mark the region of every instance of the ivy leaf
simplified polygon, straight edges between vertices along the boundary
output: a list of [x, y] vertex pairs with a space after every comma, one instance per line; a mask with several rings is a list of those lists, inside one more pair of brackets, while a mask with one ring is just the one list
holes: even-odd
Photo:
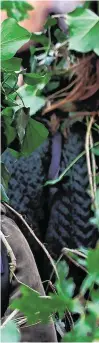
[[1, 9], [6, 11], [7, 12], [7, 16], [10, 17], [11, 17], [17, 20], [18, 21], [24, 20], [25, 19], [29, 17], [28, 13], [26, 12], [32, 10], [33, 10], [32, 4], [31, 6], [28, 2], [21, 0], [23, 1], [7, 1], [3, 0], [2, 2], [1, 0]]
[[1, 163], [1, 182], [0, 186], [1, 194], [1, 201], [9, 202], [9, 199], [6, 193], [8, 187], [8, 183], [10, 178], [10, 175], [4, 163], [2, 161]]
[[20, 342], [20, 336], [19, 331], [17, 327], [15, 322], [12, 320], [11, 320], [3, 327], [1, 327], [1, 343], [9, 342], [8, 343]]
[[98, 281], [99, 283], [99, 246], [97, 246], [96, 249], [90, 249], [88, 253], [87, 262], [87, 266], [89, 274], [94, 276], [95, 278], [95, 282], [97, 282]]
[[4, 73], [4, 77], [3, 86], [5, 88], [6, 92], [7, 95], [15, 90], [17, 86], [18, 76], [19, 75], [15, 75], [17, 74], [11, 72], [9, 73], [5, 72], [7, 73]]
[[48, 16], [47, 20], [44, 26], [45, 29], [48, 29], [50, 26], [50, 28], [56, 25], [57, 24], [57, 20], [56, 19], [49, 16]]
[[92, 342], [95, 334], [96, 326], [96, 320], [94, 315], [88, 315], [84, 316], [77, 322], [72, 330], [64, 336], [62, 341], [65, 342]]
[[20, 287], [20, 292], [21, 290], [22, 295], [20, 299], [15, 299], [10, 306], [13, 309], [19, 309], [27, 318], [28, 323], [31, 324], [35, 324], [39, 322], [46, 323], [44, 324], [48, 323], [49, 320], [51, 315], [56, 312], [60, 307], [62, 311], [63, 314], [66, 306], [66, 305], [62, 299], [57, 295], [47, 296], [40, 296], [40, 294], [34, 290], [29, 288], [29, 287], [25, 285]]
[[21, 58], [13, 57], [9, 60], [2, 61], [2, 66], [1, 64], [2, 70], [3, 70], [7, 72], [12, 72], [19, 71], [21, 66], [22, 59]]
[[52, 81], [48, 83], [47, 88], [48, 93], [49, 92], [54, 90], [58, 88], [60, 83], [58, 82], [60, 81]]
[[7, 141], [7, 145], [8, 145], [15, 139], [16, 135], [16, 130], [13, 126], [12, 128], [13, 116], [13, 111], [11, 107], [8, 107], [2, 111], [2, 113], [4, 121], [4, 130], [6, 137]]
[[16, 118], [15, 116], [16, 120], [16, 128], [18, 135], [21, 146], [22, 145], [25, 134], [26, 128], [28, 124], [28, 120], [29, 118], [28, 113], [26, 114], [23, 108], [21, 109], [20, 110], [16, 112]]
[[61, 43], [65, 41], [66, 41], [66, 33], [65, 33], [58, 28], [55, 30], [54, 36], [56, 37], [57, 41]]
[[70, 14], [67, 15], [67, 23], [69, 26], [70, 37], [69, 40], [69, 49], [81, 52], [83, 53], [88, 52], [93, 50], [98, 56], [99, 54], [99, 16], [98, 16], [92, 11], [88, 9], [78, 8], [75, 11]]
[[11, 155], [17, 159], [20, 158], [21, 155], [20, 152], [17, 151], [10, 148], [8, 148], [8, 150], [11, 154]]
[[66, 279], [69, 270], [67, 265], [65, 261], [61, 261], [57, 267], [58, 275], [59, 275], [59, 279], [55, 281], [57, 282], [55, 284], [58, 294], [62, 294], [66, 297], [72, 297], [75, 286], [74, 285], [73, 280], [72, 278]]
[[90, 287], [91, 289], [92, 284], [93, 286], [94, 280], [94, 276], [92, 275], [88, 275], [83, 281], [81, 287], [81, 293], [83, 296]]
[[99, 146], [97, 146], [97, 147], [92, 149], [93, 153], [97, 156], [99, 156]]
[[40, 144], [42, 144], [47, 137], [48, 135], [48, 131], [43, 124], [40, 123], [36, 121], [31, 118], [29, 118], [27, 127], [21, 150], [21, 153], [26, 156], [33, 152]]
[[20, 107], [18, 108], [23, 107], [23, 103], [25, 108], [30, 108], [30, 113], [31, 117], [33, 115], [45, 105], [45, 99], [44, 97], [36, 96], [35, 93], [36, 89], [35, 86], [27, 85], [23, 85], [25, 86], [20, 87], [17, 92], [20, 98], [16, 101], [16, 104]]
[[49, 44], [49, 40], [42, 32], [40, 33], [32, 33], [31, 37], [31, 41], [32, 40], [37, 43], [39, 43], [45, 47], [47, 48]]
[[29, 84], [30, 85], [34, 85], [32, 86], [37, 85], [40, 83], [41, 85], [41, 83], [45, 85], [44, 86], [49, 82], [50, 78], [48, 74], [44, 75], [42, 75], [35, 73], [27, 73], [24, 75], [24, 79], [25, 83]]
[[23, 45], [29, 41], [31, 36], [30, 32], [29, 32], [25, 29], [20, 26], [19, 25], [16, 21], [15, 19], [12, 18], [4, 20], [1, 26], [1, 58], [3, 61], [8, 59], [12, 58], [15, 54]]
[[22, 295], [20, 299], [15, 299], [10, 306], [13, 309], [17, 309], [21, 311], [27, 318], [28, 323], [31, 324], [35, 324], [39, 322], [41, 322], [46, 324], [49, 320], [52, 315], [58, 312], [60, 313], [61, 317], [63, 317], [65, 311], [68, 305], [68, 309], [71, 305], [72, 301], [72, 299], [66, 299], [61, 296], [57, 294], [52, 294], [52, 293], [48, 296], [40, 296], [40, 294], [34, 290], [25, 285], [23, 287], [23, 284], [20, 288]]

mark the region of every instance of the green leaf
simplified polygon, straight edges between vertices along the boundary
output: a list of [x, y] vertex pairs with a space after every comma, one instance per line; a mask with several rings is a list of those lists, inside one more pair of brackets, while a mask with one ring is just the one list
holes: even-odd
[[94, 316], [86, 315], [88, 316], [84, 316], [77, 322], [72, 330], [64, 336], [62, 341], [65, 342], [92, 342], [95, 334], [96, 326], [96, 321]]
[[4, 71], [8, 72], [12, 72], [19, 71], [21, 66], [22, 59], [21, 58], [13, 57], [9, 60], [2, 61], [1, 66]]
[[4, 130], [6, 137], [7, 141], [7, 145], [8, 145], [15, 139], [16, 135], [16, 130], [15, 128], [11, 126], [13, 121], [13, 111], [11, 107], [8, 107], [2, 111], [4, 122]]
[[5, 88], [6, 92], [6, 94], [8, 94], [14, 91], [15, 91], [17, 84], [18, 79], [18, 75], [15, 75], [17, 74], [10, 72], [12, 73], [4, 73], [4, 75], [3, 88]]
[[95, 196], [95, 203], [97, 208], [99, 209], [99, 188], [97, 188]]
[[87, 266], [89, 274], [95, 276], [95, 280], [97, 283], [97, 277], [99, 281], [99, 246], [94, 249], [90, 249], [88, 253], [87, 262]]
[[18, 104], [19, 106], [19, 108], [24, 106], [24, 107], [29, 108], [30, 108], [30, 113], [31, 117], [33, 115], [45, 105], [45, 99], [44, 97], [40, 97], [35, 95], [35, 90], [36, 92], [35, 86], [25, 85], [21, 87], [20, 87], [17, 92], [20, 97], [21, 98], [16, 101], [17, 106]]
[[47, 88], [48, 93], [49, 92], [54, 90], [58, 88], [60, 83], [58, 82], [60, 81], [52, 81], [48, 83]]
[[2, 203], [3, 201], [9, 203], [9, 199], [6, 193], [5, 189], [2, 184], [0, 184], [0, 188], [1, 198]]
[[15, 322], [11, 320], [3, 327], [1, 327], [1, 343], [9, 342], [8, 343], [20, 342], [20, 336], [19, 331], [17, 327]]
[[67, 23], [69, 26], [70, 37], [69, 40], [69, 49], [78, 51], [84, 53], [84, 52], [88, 52], [92, 50], [97, 54], [99, 55], [99, 17], [92, 11], [88, 9], [78, 8], [75, 11], [67, 15]]
[[73, 302], [72, 299], [65, 299], [65, 297], [60, 296], [57, 294], [52, 294], [52, 293], [48, 296], [40, 296], [40, 294], [32, 289], [31, 290], [28, 286], [24, 285], [25, 286], [21, 286], [20, 288], [22, 295], [20, 299], [15, 299], [10, 306], [13, 309], [19, 309], [27, 318], [29, 324], [34, 324], [40, 322], [44, 323], [48, 323], [50, 316], [57, 312], [58, 311], [62, 318], [67, 307], [69, 308]]
[[15, 116], [16, 124], [16, 128], [18, 135], [21, 146], [22, 145], [26, 130], [26, 128], [28, 124], [29, 117], [28, 114], [25, 113], [23, 108], [21, 109], [20, 110], [16, 112], [16, 118]]
[[28, 13], [26, 12], [32, 10], [33, 10], [32, 4], [31, 6], [28, 2], [22, 0], [20, 1], [16, 0], [18, 1], [7, 1], [3, 0], [2, 2], [1, 0], [1, 9], [5, 10], [7, 12], [7, 16], [10, 17], [11, 17], [17, 20], [18, 21], [24, 20], [25, 19], [29, 17]]
[[3, 109], [1, 114], [4, 118], [4, 116], [9, 118], [10, 125], [12, 123], [13, 113], [13, 108], [11, 107], [7, 107]]
[[23, 142], [21, 150], [21, 153], [26, 156], [30, 154], [41, 144], [42, 144], [47, 137], [48, 135], [48, 131], [43, 124], [40, 123], [36, 121], [31, 118], [29, 118], [28, 124], [26, 130], [25, 136]]
[[5, 128], [5, 130], [4, 131], [6, 136], [7, 142], [8, 147], [11, 143], [12, 141], [13, 143], [13, 139], [14, 140], [16, 136], [16, 132], [15, 128], [9, 125], [8, 124]]
[[11, 18], [9, 19], [4, 20], [1, 26], [1, 59], [4, 60], [11, 59], [15, 54], [23, 45], [29, 41], [31, 36], [30, 32], [29, 32], [25, 29], [20, 26], [19, 25], [16, 21], [16, 20]]
[[39, 322], [46, 323], [48, 323], [49, 319], [53, 312], [56, 312], [60, 307], [62, 311], [62, 313], [64, 313], [65, 307], [66, 305], [63, 300], [60, 299], [58, 295], [47, 296], [40, 296], [40, 294], [34, 290], [29, 288], [28, 286], [24, 285], [25, 286], [21, 286], [20, 288], [22, 295], [20, 299], [15, 299], [10, 306], [13, 309], [17, 308], [18, 309], [26, 316], [29, 324], [35, 324]]
[[32, 40], [37, 43], [39, 43], [47, 48], [49, 44], [49, 40], [44, 34], [40, 33], [32, 33], [31, 37], [31, 41]]
[[61, 43], [67, 40], [65, 39], [67, 38], [66, 35], [66, 33], [65, 33], [58, 28], [55, 30], [54, 36], [56, 37], [57, 41]]
[[50, 26], [50, 28], [56, 25], [57, 24], [57, 20], [56, 19], [49, 16], [48, 16], [47, 20], [44, 26], [45, 29], [48, 29]]
[[91, 313], [95, 315], [98, 321], [99, 317], [99, 300], [98, 303], [94, 303], [90, 301], [89, 303], [88, 301], [87, 308], [90, 312]]
[[32, 86], [37, 85], [40, 83], [41, 85], [41, 83], [45, 85], [44, 86], [49, 82], [50, 78], [50, 76], [48, 74], [42, 75], [35, 73], [27, 73], [24, 75], [24, 79], [25, 83], [29, 84], [30, 85], [34, 85]]
[[97, 147], [92, 149], [93, 153], [98, 156], [99, 156], [99, 146], [97, 146]]
[[72, 297], [72, 294], [73, 296], [75, 286], [74, 285], [73, 280], [72, 278], [66, 279], [66, 278], [68, 274], [68, 270], [69, 272], [68, 266], [65, 261], [61, 261], [57, 267], [58, 274], [60, 279], [56, 280], [55, 286], [57, 290], [58, 294], [63, 294], [63, 296], [68, 297], [66, 298], [71, 297]]
[[17, 159], [20, 158], [21, 155], [20, 152], [17, 151], [10, 148], [8, 148], [8, 150], [12, 155], [14, 157]]
[[[68, 266], [65, 261], [61, 261], [57, 266], [57, 270], [58, 272], [59, 278], [55, 283], [55, 287], [57, 291], [58, 295], [64, 302], [64, 303], [68, 304], [68, 308], [74, 313], [82, 313], [82, 307], [78, 299], [74, 298], [72, 299], [74, 292], [75, 286], [72, 277], [67, 279], [68, 271], [69, 271]], [[62, 315], [59, 308], [59, 312], [60, 316]]]
[[81, 287], [81, 294], [84, 295], [85, 294], [87, 290], [91, 288], [92, 285], [93, 287], [94, 281], [94, 276], [92, 275], [88, 275], [83, 281]]

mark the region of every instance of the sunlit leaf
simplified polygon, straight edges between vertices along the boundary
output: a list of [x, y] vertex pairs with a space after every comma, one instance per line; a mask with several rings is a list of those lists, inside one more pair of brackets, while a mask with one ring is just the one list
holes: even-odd
[[7, 72], [12, 71], [10, 72], [15, 71], [19, 71], [21, 66], [22, 59], [21, 58], [13, 57], [9, 60], [2, 61], [1, 66], [3, 70]]
[[24, 106], [24, 107], [29, 108], [30, 108], [30, 113], [31, 117], [33, 115], [45, 105], [45, 98], [41, 96], [40, 98], [40, 96], [36, 96], [35, 93], [36, 89], [35, 86], [27, 85], [23, 85], [25, 86], [20, 87], [17, 92], [18, 93], [20, 98], [16, 101], [17, 105], [19, 105], [19, 108]]
[[40, 123], [30, 118], [29, 119], [28, 124], [26, 130], [25, 136], [23, 142], [21, 150], [21, 153], [26, 156], [33, 152], [40, 144], [42, 144], [47, 137], [48, 135], [48, 131], [43, 124]]
[[26, 127], [27, 127], [29, 118], [28, 113], [26, 114], [23, 108], [22, 108], [17, 112], [16, 113], [16, 128], [18, 135], [20, 143], [21, 144], [23, 143], [24, 135], [25, 137]]
[[84, 53], [84, 52], [88, 52], [92, 50], [97, 54], [99, 55], [99, 16], [98, 16], [92, 11], [88, 9], [78, 8], [75, 11], [67, 15], [67, 23], [69, 26], [70, 37], [69, 38], [69, 49], [78, 51]]
[[1, 9], [6, 11], [7, 12], [7, 16], [10, 17], [11, 17], [17, 20], [18, 21], [24, 20], [25, 19], [29, 17], [28, 13], [26, 12], [32, 10], [33, 10], [33, 8], [31, 4], [30, 5], [27, 1], [19, 0], [21, 1], [16, 0], [18, 1], [10, 1], [12, 0], [8, 1], [2, 0], [1, 3]]
[[34, 85], [32, 86], [37, 85], [40, 83], [44, 84], [44, 86], [49, 82], [50, 78], [48, 74], [43, 75], [43, 76], [39, 74], [35, 73], [27, 73], [24, 75], [24, 79], [25, 83], [29, 84], [30, 85]]
[[12, 58], [15, 54], [24, 44], [28, 42], [31, 36], [30, 32], [29, 32], [18, 24], [15, 19], [11, 18], [9, 19], [4, 20], [1, 26], [1, 58], [3, 61], [8, 59]]

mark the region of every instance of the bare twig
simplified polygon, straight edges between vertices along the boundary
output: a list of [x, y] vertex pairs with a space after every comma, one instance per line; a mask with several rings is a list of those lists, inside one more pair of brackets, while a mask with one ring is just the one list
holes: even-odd
[[68, 252], [66, 253], [70, 252], [73, 253], [78, 256], [82, 257], [86, 259], [87, 258], [85, 254], [81, 252], [76, 249], [71, 249], [66, 247], [62, 249], [62, 254], [64, 254], [64, 252]]
[[8, 322], [14, 318], [19, 311], [18, 310], [14, 310], [6, 319], [1, 326], [1, 329], [4, 328], [4, 327]]
[[92, 173], [91, 169], [90, 154], [90, 139], [91, 129], [94, 122], [94, 118], [95, 114], [94, 112], [94, 116], [92, 116], [88, 124], [88, 120], [87, 122], [87, 130], [85, 142], [85, 146], [86, 156], [87, 164], [88, 174], [90, 187], [91, 193], [92, 201], [94, 201], [94, 191], [93, 186]]
[[68, 255], [67, 248], [65, 248], [61, 251], [63, 251], [63, 255], [64, 255], [74, 264], [79, 268], [83, 270], [83, 271], [87, 273], [87, 272], [86, 268], [85, 268], [76, 261], [70, 256]]
[[54, 269], [56, 275], [59, 280], [59, 278], [58, 273], [54, 262], [51, 256], [47, 250], [44, 245], [38, 238], [35, 234], [34, 232], [31, 228], [27, 223], [24, 218], [23, 218], [21, 214], [20, 214], [11, 207], [11, 206], [6, 203], [4, 203], [6, 207], [10, 209], [15, 215], [17, 215], [27, 228], [31, 234], [37, 242], [41, 247], [47, 256], [50, 261], [50, 262], [52, 265]]
[[92, 150], [93, 146], [93, 138], [91, 133], [90, 136], [90, 143], [91, 149], [92, 163], [92, 169], [93, 183], [94, 197], [95, 199], [96, 189], [96, 163], [94, 154]]

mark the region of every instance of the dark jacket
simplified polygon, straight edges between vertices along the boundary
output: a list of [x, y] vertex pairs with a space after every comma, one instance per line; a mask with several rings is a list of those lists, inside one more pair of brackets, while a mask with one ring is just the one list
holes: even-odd
[[[2, 231], [12, 249], [16, 259], [16, 267], [15, 274], [18, 280], [19, 280], [29, 286], [35, 290], [40, 292], [41, 296], [45, 294], [44, 291], [36, 264], [34, 258], [27, 242], [22, 233], [19, 229], [18, 227], [13, 220], [6, 215], [6, 210], [4, 206], [2, 206], [2, 210], [1, 223]], [[25, 328], [26, 324], [24, 325], [20, 328], [21, 334], [21, 342], [55, 342], [57, 341], [56, 334], [53, 322], [48, 323], [50, 324], [39, 324], [31, 326]], [[20, 285], [16, 280], [14, 277], [12, 279], [10, 292], [10, 296], [9, 303], [14, 299], [20, 296]], [[11, 311], [8, 306], [3, 319], [5, 320], [6, 316], [8, 316], [11, 312]], [[19, 318], [19, 314], [18, 312], [18, 316]]]

